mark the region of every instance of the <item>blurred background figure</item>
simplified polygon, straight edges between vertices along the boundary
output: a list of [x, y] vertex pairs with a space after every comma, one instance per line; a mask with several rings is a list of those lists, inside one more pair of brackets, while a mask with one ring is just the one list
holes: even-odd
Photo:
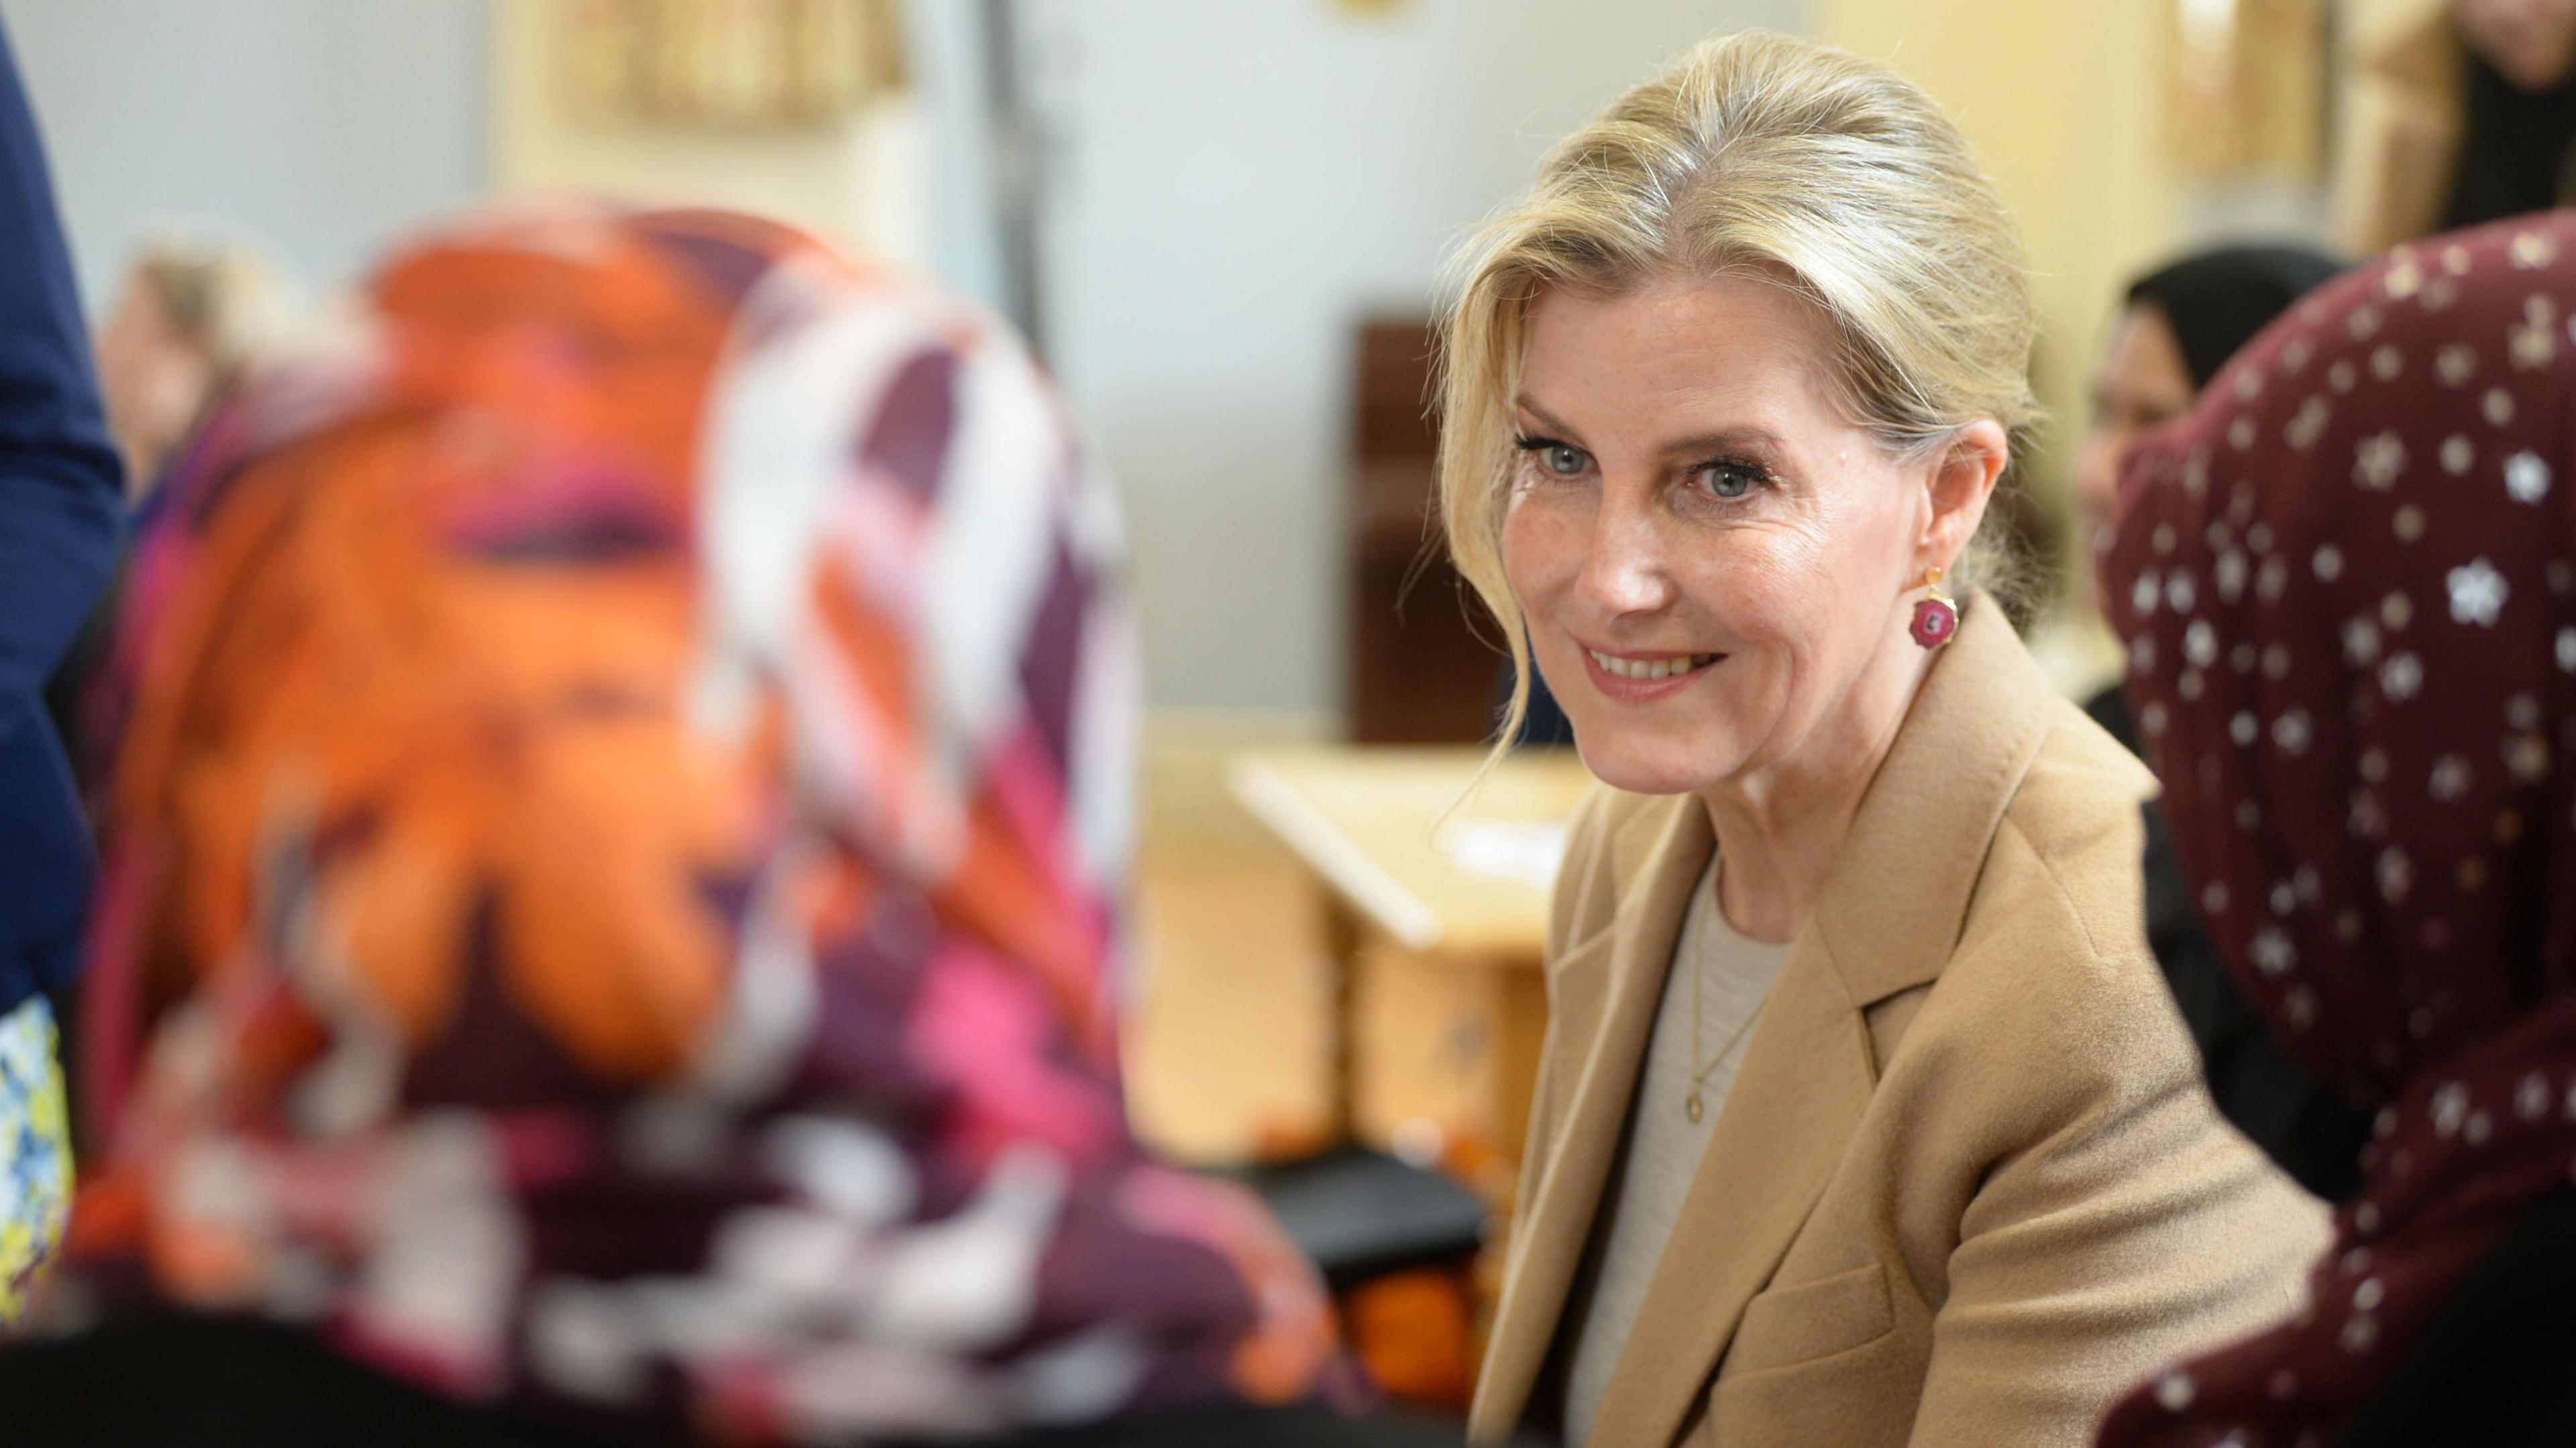
[[0, 1087], [0, 1324], [14, 1317], [62, 1227], [71, 1168], [55, 1027], [46, 992], [67, 986], [79, 960], [81, 922], [95, 871], [91, 842], [59, 738], [44, 708], [42, 689], [107, 581], [121, 537], [118, 463], [104, 424], [42, 145], [6, 34], [0, 32], [0, 258], [0, 466]]
[[[99, 384], [109, 429], [124, 461], [128, 512], [146, 507], [177, 448], [222, 401], [289, 322], [289, 297], [276, 271], [247, 242], [163, 227], [147, 236], [121, 282], [97, 341]], [[101, 786], [102, 763], [89, 747], [98, 730], [83, 723], [84, 711], [96, 705], [90, 691], [111, 643], [125, 578], [121, 559], [117, 572], [46, 684], [46, 704], [85, 800]], [[67, 1018], [78, 1009], [74, 997], [57, 992], [56, 1013]]]
[[578, 205], [469, 222], [407, 248], [370, 283], [363, 329], [267, 368], [192, 444], [138, 543], [114, 664], [124, 705], [104, 834], [110, 863], [84, 1017], [87, 1106], [101, 1124], [61, 1297], [90, 1335], [0, 1358], [0, 1391], [20, 1442], [193, 1443], [208, 1421], [265, 1443], [443, 1441], [470, 1428], [539, 1435], [536, 1416], [733, 1443], [980, 1437], [1152, 1416], [1162, 1442], [1417, 1442], [1318, 1407], [1335, 1369], [1320, 1282], [1250, 1195], [1140, 1151], [1120, 1112], [1116, 976], [1126, 956], [1134, 681], [1115, 507], [1025, 350], [981, 315], [774, 225], [716, 212], [630, 214]]
[[2349, 8], [2344, 62], [2349, 74], [2341, 126], [2337, 208], [2339, 238], [2356, 253], [2369, 253], [2430, 233], [2563, 205], [2576, 196], [2576, 8], [2576, 0], [2359, 0]]
[[2331, 286], [2244, 351], [2182, 426], [2143, 443], [2126, 473], [2130, 502], [2103, 565], [2109, 609], [2132, 645], [2131, 689], [2189, 883], [2240, 993], [2303, 1070], [2369, 1118], [2294, 1141], [2308, 1159], [2339, 1153], [2355, 1170], [2337, 1197], [2338, 1241], [2312, 1272], [2311, 1309], [2271, 1333], [2168, 1373], [2117, 1410], [2103, 1440], [2114, 1448], [2241, 1443], [2558, 1445], [2576, 1440], [2576, 1186], [2576, 628], [2576, 537], [2566, 492], [2576, 478], [2576, 351], [2559, 336], [2560, 300], [2576, 294], [2576, 218], [2555, 214], [2449, 236], [2438, 244], [2440, 296], [2413, 259], [2385, 260]]
[[[2095, 379], [2091, 427], [2079, 449], [2074, 475], [2076, 498], [2089, 530], [2108, 525], [2121, 458], [2141, 436], [2189, 411], [2202, 389], [2236, 351], [2293, 303], [2341, 270], [2341, 262], [2319, 251], [2287, 246], [2241, 246], [2195, 254], [2152, 272], [2131, 285]], [[2306, 1187], [2330, 1197], [2349, 1187], [2358, 1167], [2339, 1146], [2320, 1153], [2303, 1147], [2313, 1141], [2343, 1142], [2358, 1126], [2348, 1107], [2295, 1066], [2226, 978], [2224, 961], [2202, 926], [2159, 808], [2150, 803], [2147, 814], [2147, 923], [2149, 939], [2202, 1056], [2214, 1099], [2235, 1125], [2290, 1168]], [[2124, 687], [2115, 680], [2085, 700], [2086, 713], [2134, 752], [2145, 752]]]
[[2217, 370], [2247, 341], [2302, 296], [2340, 271], [2344, 263], [2320, 251], [2299, 246], [2225, 246], [2180, 258], [2129, 284], [2092, 380], [2091, 424], [2079, 447], [2072, 476], [2075, 499], [2090, 526], [2107, 519], [2121, 455], [2140, 435], [2184, 413]]
[[138, 505], [156, 487], [174, 449], [225, 396], [263, 349], [273, 342], [287, 321], [289, 300], [281, 279], [251, 245], [242, 241], [168, 228], [146, 238], [124, 276], [98, 339], [98, 367], [110, 426], [125, 462], [130, 498]]

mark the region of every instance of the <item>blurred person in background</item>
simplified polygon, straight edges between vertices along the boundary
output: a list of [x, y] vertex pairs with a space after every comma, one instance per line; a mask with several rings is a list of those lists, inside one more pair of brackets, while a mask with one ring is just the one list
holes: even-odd
[[2370, 254], [2430, 233], [2566, 205], [2576, 198], [2576, 0], [2358, 0], [2341, 19], [2346, 77], [2341, 93], [2334, 196], [2339, 240], [2354, 254]]
[[[2092, 425], [2079, 446], [2074, 471], [2076, 500], [2088, 532], [2106, 525], [2115, 493], [2119, 460], [2139, 437], [2189, 411], [2202, 389], [2236, 351], [2295, 302], [2344, 268], [2339, 260], [2314, 250], [2283, 246], [2234, 246], [2190, 255], [2141, 278], [2130, 287], [2094, 381]], [[2202, 926], [2159, 809], [2145, 806], [2147, 936], [2199, 1049], [2213, 1097], [2225, 1115], [2315, 1193], [2332, 1199], [2349, 1189], [2358, 1167], [2345, 1145], [2367, 1124], [2293, 1062], [2228, 981], [2223, 958]], [[2086, 701], [2085, 712], [2134, 752], [2144, 753], [2125, 693], [2116, 680]]]
[[138, 542], [110, 680], [121, 709], [83, 1033], [85, 1100], [108, 1146], [85, 1185], [47, 1317], [87, 1331], [0, 1355], [12, 1443], [881, 1442], [1103, 1427], [1080, 1443], [1440, 1442], [1314, 1406], [1339, 1373], [1320, 1283], [1248, 1194], [1152, 1161], [1127, 1131], [1117, 1076], [1117, 972], [1126, 950], [1135, 658], [1113, 501], [1024, 347], [990, 320], [775, 226], [732, 215], [561, 210], [489, 216], [407, 249], [374, 278], [365, 328], [262, 369], [189, 448]]
[[2179, 858], [2238, 989], [2299, 1064], [2372, 1121], [2363, 1138], [2307, 1144], [2352, 1155], [2358, 1180], [2338, 1201], [2335, 1244], [2313, 1266], [2309, 1309], [2269, 1333], [2156, 1378], [2117, 1411], [2102, 1440], [2113, 1448], [2570, 1444], [2576, 1436], [2576, 875], [2576, 347], [2562, 329], [2576, 286], [2576, 219], [2556, 214], [2436, 239], [2329, 286], [2252, 344], [2214, 381], [2188, 420], [2142, 444], [2126, 469], [2127, 508], [2101, 566], [2114, 624], [2132, 641], [2130, 692], [2161, 774]]
[[2137, 279], [2127, 289], [2091, 385], [2092, 423], [2078, 447], [2073, 477], [2077, 504], [2089, 528], [2105, 522], [2116, 487], [2119, 459], [2139, 436], [2187, 412], [2205, 384], [2238, 349], [2299, 299], [2344, 269], [2345, 263], [2319, 250], [2291, 245], [2237, 245], [2210, 249], [2177, 259]]
[[2038, 1445], [2081, 1442], [2122, 1386], [2177, 1352], [2220, 1341], [2290, 1311], [2323, 1214], [2216, 1114], [2143, 934], [2140, 805], [2153, 788], [2145, 768], [2054, 690], [1986, 587], [2009, 582], [1979, 540], [2018, 432], [2036, 418], [2027, 375], [2036, 316], [2022, 244], [1958, 131], [1924, 93], [1888, 68], [1798, 39], [1755, 33], [1707, 41], [1576, 131], [1461, 255], [1446, 321], [1442, 498], [1451, 550], [1525, 661], [1543, 665], [1600, 788], [1574, 821], [1547, 946], [1549, 1017], [1506, 1279], [1471, 1426], [1488, 1437], [1533, 1420], [1588, 1444]]
[[258, 354], [274, 342], [286, 318], [287, 296], [276, 271], [246, 242], [173, 229], [146, 238], [128, 269], [97, 342], [98, 370], [109, 423], [123, 457], [133, 501], [148, 497], [180, 443], [231, 389]]
[[37, 129], [5, 33], [0, 33], [0, 316], [0, 1323], [16, 1315], [36, 1269], [59, 1234], [69, 1192], [68, 1141], [49, 992], [69, 985], [79, 960], [81, 921], [96, 867], [90, 835], [42, 690], [110, 577], [121, 536], [119, 463], [103, 420], [71, 271]]
[[[97, 342], [99, 381], [109, 428], [124, 459], [129, 511], [146, 507], [175, 451], [235, 386], [263, 349], [274, 343], [286, 320], [287, 297], [278, 275], [248, 243], [173, 229], [147, 237], [128, 269]], [[90, 755], [87, 742], [95, 732], [81, 720], [90, 685], [107, 653], [123, 588], [121, 563], [118, 577], [102, 596], [45, 686], [46, 706], [68, 750], [75, 779], [87, 799], [98, 791], [102, 762]], [[77, 1001], [58, 992], [56, 1008], [68, 1017]]]

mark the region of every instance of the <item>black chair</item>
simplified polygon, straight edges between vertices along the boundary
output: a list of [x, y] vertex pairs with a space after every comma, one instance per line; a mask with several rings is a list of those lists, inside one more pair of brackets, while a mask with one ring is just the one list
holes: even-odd
[[1301, 1161], [1245, 1169], [1232, 1174], [1262, 1197], [1294, 1240], [1337, 1293], [1386, 1274], [1419, 1268], [1456, 1266], [1471, 1261], [1484, 1244], [1487, 1208], [1468, 1188], [1438, 1172], [1414, 1166], [1384, 1152], [1347, 1145]]

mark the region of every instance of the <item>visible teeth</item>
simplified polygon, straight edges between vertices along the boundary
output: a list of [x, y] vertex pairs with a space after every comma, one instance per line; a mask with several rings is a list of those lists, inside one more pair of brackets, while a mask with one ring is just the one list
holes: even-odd
[[1588, 650], [1594, 662], [1606, 672], [1616, 677], [1640, 681], [1651, 681], [1671, 678], [1705, 666], [1718, 656], [1711, 654], [1659, 660], [1631, 660]]

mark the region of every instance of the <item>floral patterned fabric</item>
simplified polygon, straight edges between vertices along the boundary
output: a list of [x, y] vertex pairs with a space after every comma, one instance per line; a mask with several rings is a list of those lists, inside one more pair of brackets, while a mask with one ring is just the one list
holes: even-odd
[[2286, 1046], [2376, 1120], [2359, 1193], [2339, 1205], [2335, 1248], [2312, 1274], [2312, 1309], [2274, 1332], [2173, 1371], [2114, 1410], [2104, 1444], [2291, 1448], [2324, 1444], [2384, 1382], [2466, 1275], [2535, 1200], [2567, 1183], [2576, 1164], [2576, 215], [2560, 212], [2423, 241], [2324, 288], [2255, 340], [2209, 384], [2192, 416], [2141, 446], [2126, 470], [2132, 500], [2103, 562], [2111, 615], [2130, 645], [2130, 695], [2159, 764], [2179, 855], [2242, 989]]
[[1112, 499], [1024, 349], [987, 319], [775, 227], [724, 214], [557, 212], [490, 218], [411, 249], [374, 279], [363, 327], [249, 385], [182, 460], [138, 543], [110, 713], [121, 714], [83, 1051], [113, 1151], [76, 1213], [74, 1256], [104, 1281], [137, 1264], [159, 1297], [296, 1321], [361, 1359], [459, 1396], [552, 1399], [749, 1442], [969, 1434], [1215, 1401], [1304, 1398], [1331, 1359], [1321, 1287], [1252, 1198], [1149, 1161], [1124, 1126], [1114, 1032], [1129, 843], [1134, 656]]
[[70, 1159], [63, 1079], [56, 1061], [56, 1032], [47, 1000], [37, 995], [0, 1017], [0, 1325], [14, 1320], [24, 1308], [37, 1275], [59, 1243], [70, 1202]]

